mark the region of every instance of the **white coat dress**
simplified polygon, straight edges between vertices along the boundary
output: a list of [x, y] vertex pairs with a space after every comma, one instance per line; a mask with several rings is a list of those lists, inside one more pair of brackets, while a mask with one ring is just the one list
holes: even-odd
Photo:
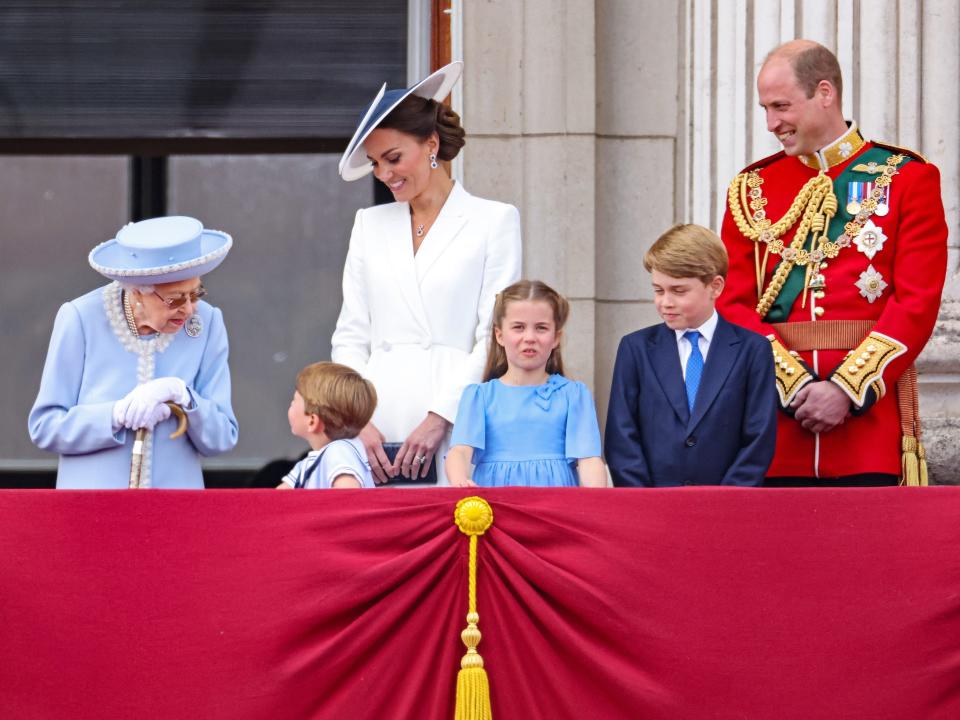
[[[343, 304], [332, 340], [332, 360], [354, 368], [374, 384], [379, 399], [373, 422], [389, 442], [402, 442], [431, 411], [453, 423], [464, 386], [480, 381], [486, 358], [495, 295], [521, 277], [521, 230], [518, 210], [509, 204], [473, 197], [456, 182], [434, 223], [414, 255], [409, 204], [401, 201], [357, 211], [343, 276]], [[439, 484], [447, 484], [442, 461], [449, 447], [449, 432], [436, 453]]]

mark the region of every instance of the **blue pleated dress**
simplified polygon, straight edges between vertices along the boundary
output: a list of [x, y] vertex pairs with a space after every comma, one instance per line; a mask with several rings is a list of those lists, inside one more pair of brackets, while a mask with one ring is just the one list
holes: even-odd
[[579, 484], [575, 462], [581, 458], [601, 456], [601, 441], [594, 403], [589, 389], [582, 383], [555, 374], [539, 386], [508, 386], [497, 379], [467, 386], [462, 394], [450, 446], [463, 445], [473, 447], [474, 481], [478, 486], [525, 486], [529, 487], [574, 486]]

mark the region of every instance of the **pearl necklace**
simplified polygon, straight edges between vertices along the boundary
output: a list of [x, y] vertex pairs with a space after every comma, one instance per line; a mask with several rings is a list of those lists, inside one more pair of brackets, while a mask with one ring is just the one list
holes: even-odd
[[132, 306], [130, 302], [129, 295], [126, 291], [122, 291], [124, 316], [125, 316], [127, 326], [129, 330], [134, 337], [140, 337], [134, 315]]
[[[115, 281], [103, 288], [103, 302], [105, 312], [114, 335], [126, 351], [133, 353], [137, 356], [137, 384], [143, 384], [153, 379], [156, 375], [156, 356], [164, 352], [171, 344], [176, 337], [175, 333], [158, 334], [157, 336], [140, 337], [136, 329], [136, 323], [127, 293], [123, 291], [118, 283]], [[141, 487], [150, 487], [152, 471], [152, 432], [148, 432], [144, 441], [144, 455], [141, 473]]]

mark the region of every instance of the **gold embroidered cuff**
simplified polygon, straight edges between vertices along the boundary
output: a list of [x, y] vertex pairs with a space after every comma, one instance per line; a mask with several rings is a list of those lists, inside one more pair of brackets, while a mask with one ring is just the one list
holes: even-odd
[[906, 352], [907, 346], [879, 332], [872, 332], [851, 353], [831, 375], [829, 379], [836, 384], [848, 395], [855, 406], [861, 407], [866, 403], [869, 390], [872, 385], [879, 400], [887, 390], [882, 376], [885, 369], [892, 360]]
[[797, 352], [789, 351], [778, 341], [774, 335], [767, 335], [771, 343], [775, 367], [775, 378], [781, 406], [787, 408], [799, 390], [806, 384], [815, 379], [800, 360]]

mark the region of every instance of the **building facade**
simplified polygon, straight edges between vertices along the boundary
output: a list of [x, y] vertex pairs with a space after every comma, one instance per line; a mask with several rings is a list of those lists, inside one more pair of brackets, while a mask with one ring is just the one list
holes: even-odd
[[570, 298], [573, 310], [564, 352], [574, 375], [592, 384], [603, 420], [617, 343], [623, 334], [656, 321], [649, 280], [640, 262], [645, 251], [664, 229], [676, 222], [695, 222], [719, 229], [728, 181], [746, 164], [778, 150], [757, 102], [755, 79], [767, 51], [787, 40], [802, 36], [823, 43], [837, 54], [844, 72], [844, 115], [857, 121], [866, 137], [914, 148], [940, 167], [949, 231], [949, 269], [937, 331], [919, 360], [922, 414], [932, 482], [960, 482], [960, 286], [960, 85], [960, 58], [953, 42], [960, 25], [960, 6], [949, 0], [723, 0], [679, 0], [675, 4], [626, 0], [541, 0], [478, 2], [465, 0], [461, 9], [462, 54], [467, 66], [461, 104], [470, 140], [463, 162], [463, 177], [472, 192], [518, 204], [523, 218], [525, 275], [550, 282]]

